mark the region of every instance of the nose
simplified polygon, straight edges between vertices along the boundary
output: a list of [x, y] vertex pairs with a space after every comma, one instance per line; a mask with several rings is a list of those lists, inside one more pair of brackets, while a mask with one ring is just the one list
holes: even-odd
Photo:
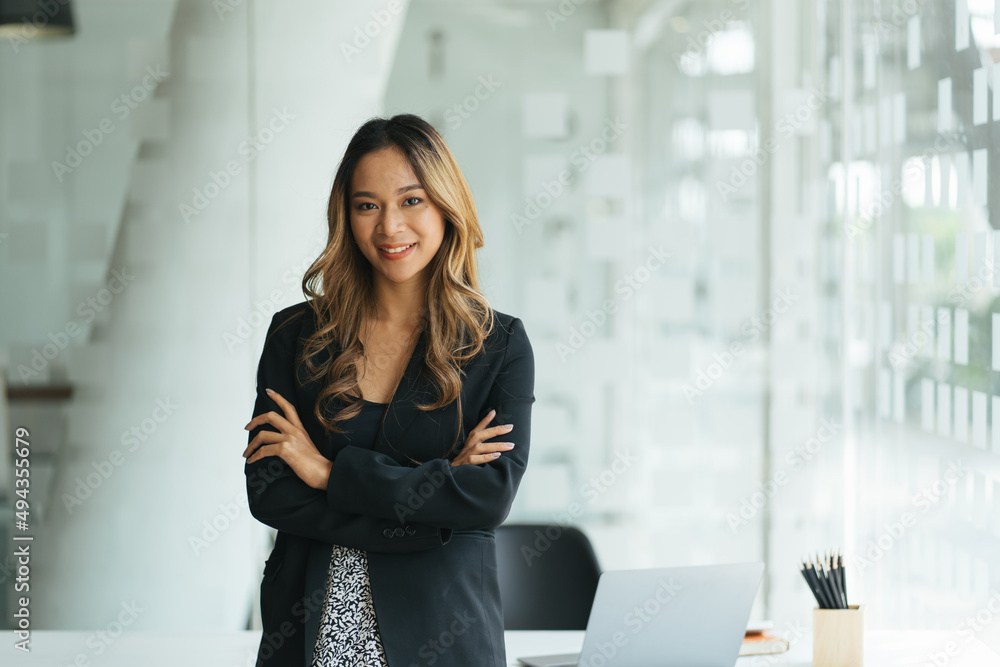
[[382, 234], [386, 237], [390, 238], [394, 236], [401, 230], [405, 228], [404, 214], [397, 207], [393, 206], [389, 206], [384, 209], [379, 224]]

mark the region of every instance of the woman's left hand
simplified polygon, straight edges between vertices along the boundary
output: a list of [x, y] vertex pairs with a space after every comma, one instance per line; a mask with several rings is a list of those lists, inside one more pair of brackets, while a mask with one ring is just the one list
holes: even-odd
[[255, 417], [245, 426], [245, 430], [250, 430], [267, 422], [280, 431], [261, 430], [248, 445], [243, 454], [249, 464], [267, 456], [279, 456], [309, 487], [321, 490], [326, 490], [333, 463], [320, 453], [305, 430], [293, 405], [278, 393], [268, 389], [268, 394], [283, 411], [284, 416], [273, 411], [261, 414]]

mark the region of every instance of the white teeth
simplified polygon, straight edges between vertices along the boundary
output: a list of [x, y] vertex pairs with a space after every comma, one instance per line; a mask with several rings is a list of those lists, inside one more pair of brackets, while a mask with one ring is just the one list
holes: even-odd
[[395, 249], [381, 249], [382, 251], [387, 253], [394, 254], [404, 251], [416, 244], [410, 244], [410, 245], [403, 247]]

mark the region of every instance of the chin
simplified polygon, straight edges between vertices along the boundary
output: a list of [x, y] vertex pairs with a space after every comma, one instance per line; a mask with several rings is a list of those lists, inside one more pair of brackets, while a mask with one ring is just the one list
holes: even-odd
[[409, 281], [419, 275], [419, 271], [394, 271], [382, 273], [387, 280], [396, 283], [404, 283]]

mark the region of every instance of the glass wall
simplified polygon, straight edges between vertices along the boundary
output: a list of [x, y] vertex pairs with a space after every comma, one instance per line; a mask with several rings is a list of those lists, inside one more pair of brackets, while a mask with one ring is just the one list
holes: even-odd
[[1000, 388], [1000, 317], [996, 300], [1000, 274], [994, 271], [1000, 215], [995, 171], [1000, 150], [1000, 69], [995, 64], [1000, 18], [992, 1], [909, 2], [853, 2], [827, 9], [827, 15], [844, 26], [840, 49], [825, 53], [831, 72], [843, 79], [844, 100], [830, 115], [842, 129], [839, 156], [829, 161], [831, 218], [839, 223], [844, 251], [844, 289], [847, 321], [845, 397], [851, 418], [852, 459], [847, 470], [855, 501], [854, 574], [879, 622], [911, 627], [971, 628], [996, 649], [1000, 643], [969, 622], [1000, 589]]
[[[1000, 637], [983, 622], [1000, 586], [1000, 419], [1000, 349], [997, 256], [997, 178], [989, 178], [1000, 148], [1000, 68], [994, 67], [1000, 40], [1000, 14], [993, 1], [773, 2], [686, 3], [678, 14], [657, 15], [655, 4], [619, 16], [642, 59], [628, 92], [643, 123], [645, 142], [632, 158], [641, 166], [642, 232], [652, 237], [665, 231], [678, 251], [662, 294], [643, 293], [641, 357], [648, 360], [650, 402], [639, 416], [652, 434], [651, 481], [660, 502], [643, 506], [674, 548], [656, 552], [665, 560], [759, 556], [769, 563], [761, 612], [787, 623], [812, 606], [796, 569], [802, 554], [843, 547], [848, 556], [854, 600], [868, 604], [871, 627], [971, 628], [986, 644], [1000, 648]], [[737, 539], [723, 533], [723, 515]]]
[[831, 97], [816, 46], [826, 41], [824, 16], [801, 2], [716, 2], [687, 3], [677, 15], [660, 15], [654, 2], [630, 19], [624, 11], [619, 19], [630, 26], [640, 60], [630, 88], [647, 138], [634, 158], [642, 167], [642, 226], [646, 236], [665, 235], [678, 252], [659, 293], [644, 293], [640, 356], [651, 361], [644, 384], [650, 399], [638, 416], [650, 434], [655, 464], [649, 480], [658, 500], [638, 510], [656, 519], [662, 544], [672, 545], [656, 552], [660, 563], [763, 559], [768, 565], [755, 613], [775, 620], [780, 628], [803, 618], [811, 603], [797, 568], [802, 554], [843, 546], [842, 410], [839, 393], [839, 270], [824, 211], [822, 151], [830, 148], [827, 112]]
[[[532, 336], [538, 369], [532, 459], [510, 521], [573, 522], [588, 531], [605, 568], [763, 559], [768, 569], [755, 614], [776, 620], [778, 627], [807, 618], [813, 603], [797, 569], [803, 555], [842, 549], [847, 557], [853, 601], [868, 603], [871, 627], [956, 627], [997, 589], [1000, 524], [994, 498], [1000, 437], [991, 415], [1000, 405], [1000, 351], [993, 353], [994, 238], [989, 208], [1000, 71], [993, 68], [997, 28], [993, 2], [715, 1], [694, 3], [617, 2], [574, 5], [569, 13], [516, 2], [492, 13], [450, 2], [413, 3], [387, 90], [387, 109], [417, 111], [437, 120], [471, 180], [491, 250], [483, 260], [486, 285], [499, 309], [519, 313]], [[500, 83], [485, 96], [477, 86], [492, 75]], [[488, 56], [491, 46], [512, 54], [503, 60]]]

